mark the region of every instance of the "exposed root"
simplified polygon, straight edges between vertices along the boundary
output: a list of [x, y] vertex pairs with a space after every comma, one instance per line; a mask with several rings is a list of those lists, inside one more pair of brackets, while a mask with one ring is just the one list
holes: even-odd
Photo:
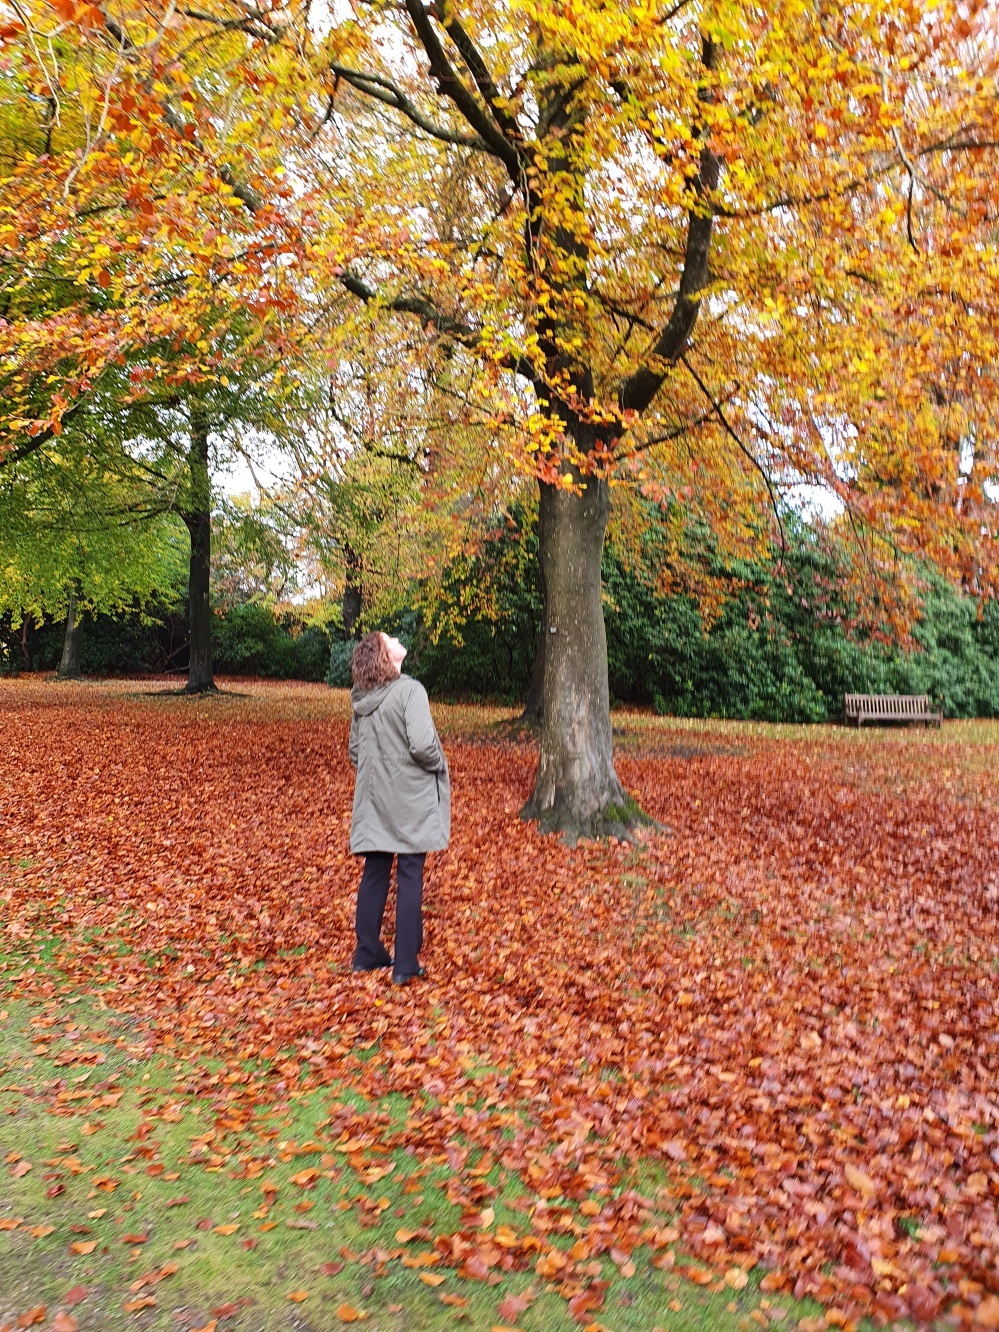
[[623, 841], [635, 842], [641, 840], [642, 831], [661, 830], [662, 826], [649, 816], [632, 797], [626, 796], [624, 803], [610, 803], [589, 815], [583, 815], [565, 799], [557, 800], [551, 805], [539, 810], [533, 795], [521, 810], [520, 817], [526, 821], [536, 819], [541, 833], [558, 833], [563, 841], [572, 848], [581, 840], [601, 840], [613, 837]]

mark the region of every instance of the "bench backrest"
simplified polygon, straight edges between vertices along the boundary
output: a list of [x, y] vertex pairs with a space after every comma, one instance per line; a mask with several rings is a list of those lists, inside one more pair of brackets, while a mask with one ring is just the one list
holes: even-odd
[[845, 712], [848, 717], [854, 717], [860, 714], [890, 718], [922, 715], [930, 712], [930, 700], [928, 695], [881, 695], [847, 694], [845, 698]]

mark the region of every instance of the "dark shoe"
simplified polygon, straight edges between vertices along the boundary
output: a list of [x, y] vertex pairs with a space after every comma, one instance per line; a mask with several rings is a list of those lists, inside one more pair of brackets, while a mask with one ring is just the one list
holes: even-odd
[[407, 975], [399, 973], [394, 973], [392, 979], [393, 985], [407, 985], [412, 981], [424, 977], [426, 973], [424, 968], [420, 967], [416, 973]]

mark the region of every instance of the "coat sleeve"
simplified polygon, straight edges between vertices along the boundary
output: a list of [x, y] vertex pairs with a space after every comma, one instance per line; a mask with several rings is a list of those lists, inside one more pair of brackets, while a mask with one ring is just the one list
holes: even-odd
[[410, 690], [405, 701], [405, 722], [410, 755], [419, 766], [430, 772], [442, 772], [446, 770], [446, 759], [433, 722], [426, 691], [419, 687]]
[[358, 723], [356, 715], [352, 713], [348, 750], [350, 763], [356, 769], [358, 764], [359, 748], [359, 742]]

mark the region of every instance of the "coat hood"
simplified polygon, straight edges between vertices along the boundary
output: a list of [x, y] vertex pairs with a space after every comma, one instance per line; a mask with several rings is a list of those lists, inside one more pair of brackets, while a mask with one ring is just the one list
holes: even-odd
[[369, 690], [361, 690], [354, 686], [351, 691], [351, 702], [354, 712], [360, 716], [368, 716], [376, 711], [398, 682], [399, 677]]

